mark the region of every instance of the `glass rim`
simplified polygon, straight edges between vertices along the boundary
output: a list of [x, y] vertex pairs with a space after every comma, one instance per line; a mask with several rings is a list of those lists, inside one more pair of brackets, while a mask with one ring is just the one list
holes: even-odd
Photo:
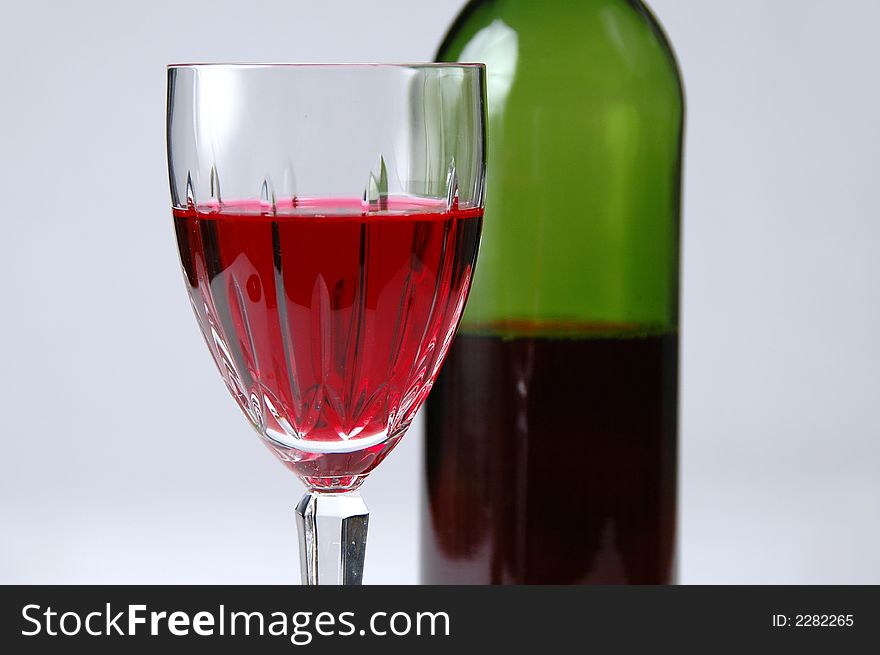
[[236, 70], [253, 69], [272, 69], [345, 68], [357, 69], [372, 68], [405, 69], [446, 69], [450, 68], [473, 69], [485, 69], [485, 64], [476, 62], [406, 62], [394, 63], [372, 62], [310, 63], [312, 62], [256, 62], [252, 63], [240, 62], [194, 62], [190, 63], [174, 63], [166, 65], [167, 70], [192, 69], [217, 69], [224, 68]]

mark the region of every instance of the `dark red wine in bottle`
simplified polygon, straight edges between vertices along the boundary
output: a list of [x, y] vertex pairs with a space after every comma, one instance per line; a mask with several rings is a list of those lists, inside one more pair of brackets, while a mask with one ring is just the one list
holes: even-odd
[[427, 414], [427, 483], [430, 501], [423, 542], [424, 577], [433, 582], [482, 584], [499, 583], [624, 583], [657, 584], [670, 582], [675, 528], [676, 470], [676, 333], [645, 334], [623, 330], [596, 333], [584, 326], [580, 331], [509, 338], [495, 334], [459, 334], [431, 394]]
[[679, 208], [684, 102], [678, 70], [671, 50], [656, 20], [639, 0], [475, 0], [465, 7], [440, 48], [438, 60], [487, 63], [489, 163], [482, 248], [461, 327], [426, 405], [426, 496], [422, 527], [422, 580], [426, 583], [522, 584], [653, 584], [674, 582], [677, 455]]

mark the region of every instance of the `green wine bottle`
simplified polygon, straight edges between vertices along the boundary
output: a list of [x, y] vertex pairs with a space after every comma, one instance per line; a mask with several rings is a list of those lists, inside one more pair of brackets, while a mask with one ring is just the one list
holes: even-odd
[[673, 580], [676, 511], [680, 189], [684, 102], [679, 72], [671, 49], [657, 21], [639, 0], [473, 0], [461, 12], [438, 51], [437, 60], [487, 63], [489, 165], [483, 238], [473, 285], [461, 328], [427, 403], [427, 496], [422, 543], [422, 576], [425, 583], [667, 583]]

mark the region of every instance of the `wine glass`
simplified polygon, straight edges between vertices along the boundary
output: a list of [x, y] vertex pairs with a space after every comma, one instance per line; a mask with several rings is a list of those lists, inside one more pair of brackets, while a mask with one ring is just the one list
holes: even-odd
[[268, 448], [308, 489], [296, 508], [303, 584], [361, 584], [369, 513], [356, 490], [401, 439], [430, 390], [457, 328], [472, 278], [482, 225], [485, 169], [485, 68], [478, 64], [193, 64], [168, 67], [167, 146], [174, 224], [189, 297], [204, 339], [232, 396]]

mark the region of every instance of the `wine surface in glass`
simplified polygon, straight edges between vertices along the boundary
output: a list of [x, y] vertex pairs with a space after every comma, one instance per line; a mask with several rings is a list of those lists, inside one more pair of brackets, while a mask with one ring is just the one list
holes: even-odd
[[435, 208], [415, 200], [389, 200], [380, 212], [353, 213], [361, 204], [359, 199], [312, 199], [278, 204], [273, 213], [254, 201], [174, 210], [176, 234], [190, 298], [201, 329], [228, 388], [271, 450], [312, 489], [341, 492], [355, 489], [400, 439], [429, 392], [458, 325], [471, 280], [482, 224], [482, 209]]

